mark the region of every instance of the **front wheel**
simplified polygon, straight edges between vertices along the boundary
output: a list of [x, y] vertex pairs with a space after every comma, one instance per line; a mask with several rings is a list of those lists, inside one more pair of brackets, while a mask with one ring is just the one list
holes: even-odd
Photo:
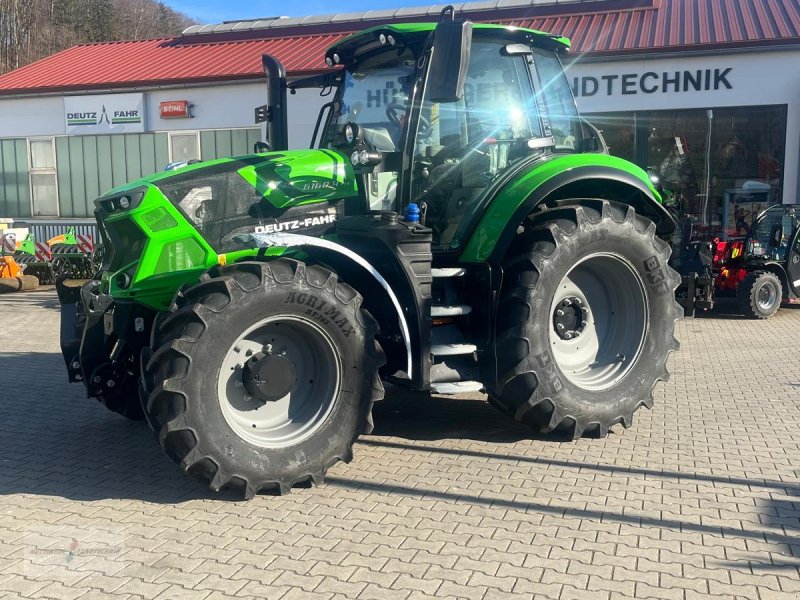
[[143, 382], [147, 388], [145, 411], [165, 451], [189, 473], [207, 481], [212, 489], [237, 488], [248, 498], [262, 490], [284, 493], [297, 483], [320, 483], [326, 470], [339, 460], [349, 461], [357, 435], [371, 431], [371, 406], [384, 393], [377, 371], [385, 360], [375, 339], [377, 324], [361, 306], [361, 296], [325, 268], [280, 258], [268, 263], [242, 263], [215, 269], [198, 284], [179, 294], [170, 314], [156, 325], [152, 355], [148, 361]]
[[540, 432], [558, 430], [575, 439], [585, 434], [605, 436], [612, 425], [619, 423], [629, 427], [636, 408], [652, 405], [652, 389], [658, 380], [667, 380], [667, 355], [679, 346], [674, 337], [674, 323], [683, 314], [673, 295], [681, 279], [668, 265], [670, 247], [655, 235], [655, 226], [630, 207], [601, 200], [574, 200], [561, 207], [539, 213], [532, 229], [518, 240], [504, 268], [504, 279], [498, 311], [496, 352], [499, 380], [489, 391], [493, 405]]
[[747, 274], [737, 287], [737, 299], [740, 311], [744, 315], [753, 319], [767, 319], [774, 315], [780, 307], [783, 295], [781, 282], [777, 275], [768, 271], [755, 271]]

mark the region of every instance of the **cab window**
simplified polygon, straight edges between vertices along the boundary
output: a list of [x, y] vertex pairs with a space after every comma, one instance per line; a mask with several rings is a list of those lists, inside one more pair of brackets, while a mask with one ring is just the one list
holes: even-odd
[[427, 211], [426, 224], [434, 230], [434, 244], [441, 248], [458, 249], [460, 242], [460, 229], [475, 208], [480, 194], [499, 176], [518, 160], [539, 149], [531, 142], [544, 136], [527, 57], [520, 55], [508, 56], [503, 51], [508, 41], [474, 40], [463, 99], [452, 103], [435, 103], [430, 100], [426, 85], [414, 149], [414, 166], [412, 172], [412, 200], [424, 203]]
[[581, 136], [579, 118], [572, 91], [564, 73], [558, 56], [553, 52], [540, 49], [533, 49], [533, 63], [538, 79], [540, 94], [545, 106], [545, 126], [554, 139], [556, 151], [572, 151], [576, 149], [577, 143]]

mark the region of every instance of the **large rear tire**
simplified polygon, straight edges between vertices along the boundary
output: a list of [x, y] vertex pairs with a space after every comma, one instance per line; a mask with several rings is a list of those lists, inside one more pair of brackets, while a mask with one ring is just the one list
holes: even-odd
[[248, 262], [213, 269], [200, 283], [178, 294], [170, 314], [155, 325], [152, 354], [146, 366], [143, 381], [146, 392], [146, 414], [165, 451], [188, 472], [208, 482], [213, 491], [235, 487], [248, 499], [261, 490], [284, 493], [297, 484], [321, 482], [327, 469], [340, 460], [350, 462], [353, 444], [360, 434], [372, 431], [371, 404], [384, 396], [378, 370], [385, 360], [376, 339], [377, 323], [361, 306], [362, 297], [327, 269], [281, 258], [267, 263]]
[[673, 297], [681, 278], [668, 265], [670, 246], [655, 236], [655, 225], [627, 206], [600, 200], [573, 200], [538, 214], [531, 230], [516, 243], [504, 268], [504, 279], [498, 311], [496, 351], [499, 381], [489, 389], [491, 404], [543, 434], [556, 430], [573, 439], [585, 434], [603, 437], [615, 423], [630, 427], [634, 413], [640, 406], [652, 407], [652, 390], [658, 380], [667, 380], [666, 362], [670, 352], [678, 348], [673, 325], [683, 312]]
[[740, 312], [751, 319], [767, 319], [773, 316], [780, 307], [783, 295], [782, 283], [776, 274], [768, 271], [755, 271], [747, 274], [737, 287], [737, 300]]

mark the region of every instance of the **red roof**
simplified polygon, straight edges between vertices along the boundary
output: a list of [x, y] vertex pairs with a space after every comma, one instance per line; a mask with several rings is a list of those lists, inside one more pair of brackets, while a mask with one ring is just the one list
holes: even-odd
[[[300, 75], [324, 70], [323, 55], [325, 49], [349, 33], [387, 21], [378, 19], [362, 19], [357, 22], [332, 19], [323, 25], [280, 27], [181, 36], [176, 38], [78, 45], [4, 75], [0, 77], [0, 95], [77, 91], [261, 78], [263, 74], [260, 59], [263, 53], [273, 54], [283, 62], [289, 74]], [[484, 10], [468, 14], [476, 21], [495, 22], [553, 32], [572, 38], [574, 51], [601, 54], [716, 49], [740, 46], [800, 44], [800, 0], [602, 0], [597, 1]], [[417, 17], [393, 18], [397, 21], [427, 20]]]
[[181, 38], [148, 40], [78, 45], [6, 74], [0, 77], [0, 94], [40, 93], [101, 88], [137, 87], [210, 81], [239, 80], [264, 76], [260, 56], [265, 53], [277, 55], [291, 74], [325, 69], [324, 50], [344, 35], [340, 34], [311, 36], [223, 42], [183, 43]]
[[570, 37], [575, 51], [596, 54], [650, 51], [675, 51], [691, 49], [733, 47], [748, 45], [800, 44], [800, 0], [655, 0], [652, 8], [566, 15], [556, 15], [540, 18], [501, 20], [501, 22], [558, 33]]

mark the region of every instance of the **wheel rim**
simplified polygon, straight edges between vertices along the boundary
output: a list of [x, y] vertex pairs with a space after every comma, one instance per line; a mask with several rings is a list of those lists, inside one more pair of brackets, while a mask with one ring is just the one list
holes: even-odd
[[777, 291], [771, 282], [766, 282], [758, 289], [756, 301], [759, 308], [766, 311], [771, 309], [775, 304], [777, 297]]
[[217, 392], [224, 419], [237, 435], [254, 445], [267, 448], [276, 448], [294, 445], [308, 438], [323, 425], [335, 404], [341, 375], [340, 362], [331, 339], [320, 327], [305, 318], [283, 316], [264, 319], [250, 327], [229, 348], [222, 362]]
[[549, 336], [555, 362], [566, 379], [582, 389], [597, 391], [612, 387], [628, 373], [640, 356], [648, 328], [648, 310], [644, 283], [632, 265], [624, 258], [616, 254], [598, 253], [586, 257], [572, 267], [559, 284], [551, 305]]

